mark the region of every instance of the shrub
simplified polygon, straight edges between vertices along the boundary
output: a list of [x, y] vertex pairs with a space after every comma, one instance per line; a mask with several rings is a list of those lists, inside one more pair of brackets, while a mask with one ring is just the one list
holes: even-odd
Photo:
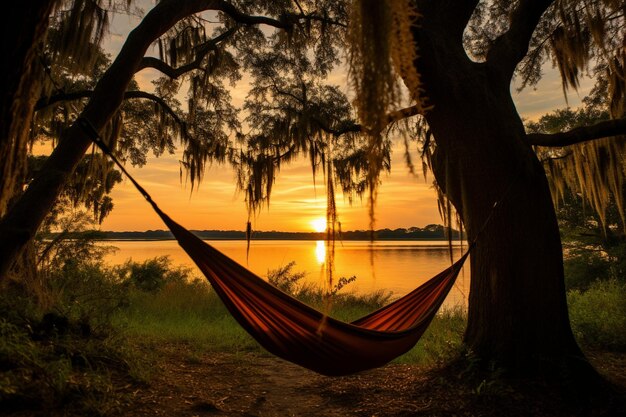
[[128, 304], [127, 288], [116, 280], [114, 272], [111, 268], [104, 267], [100, 262], [70, 262], [65, 264], [61, 270], [51, 272], [46, 283], [54, 304], [47, 309], [83, 326], [83, 331], [109, 333], [110, 329], [111, 318], [116, 311]]
[[126, 282], [143, 291], [155, 293], [162, 289], [167, 283], [180, 282], [185, 282], [189, 280], [191, 275], [191, 269], [183, 267], [172, 267], [170, 258], [166, 256], [160, 256], [140, 263], [129, 261], [117, 268], [116, 272], [122, 282]]
[[96, 336], [84, 333], [78, 324], [62, 316], [48, 313], [41, 318], [31, 317], [21, 323], [13, 323], [5, 319], [0, 319], [0, 409], [4, 411], [29, 411], [37, 410], [43, 415], [52, 414], [52, 410], [57, 410], [60, 415], [119, 415], [122, 411], [122, 398], [116, 387], [121, 381], [125, 383], [145, 379], [137, 356], [116, 333]]
[[296, 263], [292, 261], [287, 264], [274, 270], [269, 270], [267, 274], [268, 282], [285, 293], [295, 296], [304, 289], [303, 285], [300, 281], [307, 275], [303, 272], [294, 272], [293, 269]]
[[111, 322], [114, 313], [127, 304], [127, 288], [116, 280], [112, 270], [97, 262], [83, 262], [79, 259], [66, 261], [58, 268], [48, 269], [36, 279], [41, 282], [40, 289], [46, 293], [44, 298], [33, 297], [30, 286], [14, 284], [4, 288], [0, 300], [0, 410], [36, 410], [43, 415], [55, 413], [77, 415], [117, 415], [121, 414], [122, 398], [117, 387], [130, 382], [146, 379], [142, 362]]
[[626, 351], [626, 283], [614, 280], [598, 281], [591, 284], [586, 291], [574, 290], [568, 292], [568, 301], [570, 316], [573, 332], [581, 344], [588, 347], [622, 351]]
[[268, 282], [282, 291], [312, 306], [317, 307], [323, 306], [326, 307], [333, 304], [340, 304], [344, 307], [354, 308], [363, 307], [367, 309], [374, 307], [373, 309], [379, 308], [388, 303], [392, 294], [384, 291], [380, 291], [370, 294], [362, 296], [351, 293], [342, 292], [348, 285], [357, 280], [356, 276], [338, 278], [331, 288], [327, 289], [322, 288], [311, 283], [302, 282], [306, 275], [304, 272], [294, 272], [295, 261], [292, 261], [284, 266], [273, 270], [269, 270], [267, 276]]
[[604, 280], [609, 279], [611, 271], [611, 263], [608, 258], [597, 251], [587, 250], [573, 250], [564, 261], [565, 283], [566, 289], [571, 290], [585, 290], [594, 282], [598, 280]]

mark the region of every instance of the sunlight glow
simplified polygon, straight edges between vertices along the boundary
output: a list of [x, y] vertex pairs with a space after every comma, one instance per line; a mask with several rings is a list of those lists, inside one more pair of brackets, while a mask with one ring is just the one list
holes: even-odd
[[322, 232], [326, 231], [327, 224], [326, 219], [327, 218], [321, 217], [312, 220], [310, 223], [315, 232]]
[[317, 240], [319, 241], [316, 241], [315, 254], [318, 263], [323, 264], [325, 261], [326, 249], [325, 245], [325, 241], [321, 240]]

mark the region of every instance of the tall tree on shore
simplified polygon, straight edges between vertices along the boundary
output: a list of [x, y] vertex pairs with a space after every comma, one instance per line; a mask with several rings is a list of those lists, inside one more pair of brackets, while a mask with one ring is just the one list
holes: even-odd
[[[553, 146], [560, 137], [559, 146], [624, 133], [624, 121], [605, 123], [583, 131], [565, 132], [559, 135], [527, 135], [511, 97], [510, 86], [515, 74], [526, 84], [536, 82], [540, 76], [542, 63], [551, 57], [563, 76], [564, 86], [577, 86], [579, 73], [595, 58], [617, 85], [611, 89], [613, 102], [622, 102], [622, 71], [624, 30], [616, 20], [623, 21], [623, 3], [598, 1], [586, 8], [586, 1], [520, 1], [514, 2], [441, 1], [437, 2], [416, 1], [417, 9], [422, 16], [414, 29], [415, 43], [419, 47], [416, 68], [421, 77], [421, 96], [432, 106], [423, 116], [436, 143], [432, 158], [432, 168], [438, 183], [461, 216], [471, 242], [483, 230], [471, 259], [472, 278], [465, 343], [481, 358], [492, 359], [510, 369], [528, 372], [551, 369], [555, 366], [573, 367], [581, 355], [569, 327], [563, 280], [562, 253], [558, 229], [546, 176], [531, 145]], [[599, 172], [590, 184], [588, 192], [608, 186]], [[490, 215], [491, 221], [482, 229]]]
[[4, 215], [10, 198], [15, 192], [26, 166], [26, 153], [28, 141], [28, 132], [35, 104], [40, 92], [40, 83], [37, 56], [37, 48], [45, 35], [48, 25], [48, 18], [54, 7], [55, 0], [29, 2], [27, 5], [12, 3], [8, 4], [4, 10], [8, 23], [2, 26], [2, 37], [5, 41], [2, 48], [3, 59], [0, 65], [0, 72], [4, 75], [0, 82], [0, 91], [2, 91], [2, 101], [0, 105], [0, 159], [2, 163], [0, 170], [0, 216]]
[[[188, 119], [171, 118], [192, 151], [186, 165], [193, 179], [202, 174], [203, 164], [211, 158], [227, 159], [239, 168], [240, 182], [252, 207], [268, 199], [277, 168], [298, 153], [308, 153], [314, 165], [322, 163], [346, 190], [368, 191], [373, 204], [380, 171], [388, 167], [388, 125], [406, 117], [418, 115], [424, 150], [441, 191], [459, 213], [470, 239], [479, 239], [471, 258], [472, 278], [465, 343], [478, 357], [517, 372], [576, 371], [583, 358], [570, 330], [565, 297], [561, 243], [546, 174], [532, 146], [563, 146], [626, 133], [626, 120], [622, 119], [624, 95], [624, 2], [615, 0], [520, 0], [516, 1], [440, 0], [327, 2], [323, 1], [288, 1], [268, 2], [191, 0], [184, 2], [161, 0], [131, 33], [117, 57], [90, 94], [90, 100], [81, 114], [100, 132], [111, 121], [124, 98], [134, 73], [152, 66], [173, 80], [186, 76], [191, 86]], [[556, 134], [527, 134], [510, 95], [510, 84], [515, 75], [527, 86], [541, 78], [541, 65], [551, 58], [562, 74], [565, 88], [577, 86], [579, 74], [592, 64], [594, 73], [608, 79], [606, 94], [613, 120]], [[77, 124], [68, 128], [38, 177], [0, 222], [0, 274], [5, 273], [22, 246], [31, 239], [60, 190], [91, 144], [89, 137]], [[253, 75], [252, 92], [247, 102], [251, 131], [231, 142], [217, 131], [239, 130], [219, 79], [237, 76], [240, 65]], [[589, 169], [585, 191], [599, 195], [597, 209], [602, 210], [602, 191], [621, 182], [621, 154], [618, 141], [609, 141], [595, 163], [598, 168], [609, 166], [611, 170]], [[320, 83], [338, 59], [338, 45], [350, 39], [352, 73], [360, 125], [351, 120], [350, 106], [338, 89]], [[399, 108], [403, 94], [394, 77], [399, 76], [408, 90], [409, 107]], [[155, 41], [161, 46], [161, 58], [145, 57], [146, 49]], [[220, 22], [219, 28], [209, 35], [203, 28], [207, 20]], [[349, 38], [344, 32], [349, 16], [351, 29]], [[203, 12], [214, 11], [208, 20]]]

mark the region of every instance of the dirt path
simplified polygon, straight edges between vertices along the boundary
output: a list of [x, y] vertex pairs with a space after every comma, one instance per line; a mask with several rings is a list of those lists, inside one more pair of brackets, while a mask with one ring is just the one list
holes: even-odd
[[[415, 367], [403, 365], [394, 366], [392, 373], [388, 367], [358, 375], [340, 378], [325, 377], [278, 359], [262, 355], [249, 353], [241, 354], [209, 353], [197, 356], [170, 346], [167, 350], [168, 361], [162, 363], [148, 387], [136, 393], [133, 401], [135, 408], [129, 411], [134, 416], [166, 415], [171, 416], [286, 416], [413, 415], [420, 408], [426, 410], [429, 404], [401, 404], [409, 389], [421, 383], [420, 378], [425, 379]], [[377, 408], [383, 403], [389, 405], [393, 413]]]
[[[487, 381], [472, 388], [461, 382], [459, 375], [452, 375], [408, 365], [393, 365], [351, 376], [336, 378], [324, 377], [273, 357], [252, 353], [234, 354], [213, 352], [197, 354], [183, 346], [169, 346], [159, 349], [160, 363], [148, 387], [130, 392], [132, 406], [124, 415], [133, 416], [324, 416], [548, 416], [588, 415], [613, 417], [626, 414], [622, 408], [610, 403], [595, 404], [585, 411], [581, 411], [581, 405], [574, 404], [564, 408], [562, 401], [557, 401], [549, 395], [542, 395], [541, 387], [531, 388], [527, 393], [520, 393], [497, 381]], [[626, 360], [623, 355], [613, 355], [607, 367], [615, 382], [623, 383], [622, 388], [626, 388]]]

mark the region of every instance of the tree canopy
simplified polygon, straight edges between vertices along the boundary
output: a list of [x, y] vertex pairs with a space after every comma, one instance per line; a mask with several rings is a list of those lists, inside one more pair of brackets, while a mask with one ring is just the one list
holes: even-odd
[[[325, 2], [216, 2], [199, 8], [204, 13], [184, 16], [154, 42], [158, 45], [159, 57], [144, 56], [135, 71], [151, 67], [161, 72], [153, 93], [139, 92], [136, 84], [128, 85], [124, 104], [109, 120], [105, 137], [123, 158], [135, 164], [144, 164], [149, 149], [158, 155], [174, 148], [174, 140], [181, 140], [185, 151], [181, 163], [193, 185], [201, 179], [207, 162], [228, 162], [236, 168], [239, 188], [243, 190], [251, 212], [269, 200], [277, 169], [302, 154], [308, 154], [314, 173], [320, 168], [350, 195], [371, 191], [369, 203], [373, 205], [380, 170], [389, 169], [390, 134], [406, 133], [409, 139], [420, 141], [425, 164], [436, 145], [422, 116], [397, 124], [398, 120], [424, 113], [429, 104], [412, 61], [418, 58], [420, 46], [413, 40], [410, 27], [423, 18], [419, 2]], [[529, 49], [513, 73], [522, 89], [538, 83], [548, 61], [561, 72], [564, 92], [577, 88], [582, 75], [591, 74], [597, 79], [593, 94], [595, 105], [619, 119], [623, 112], [620, 42], [622, 16], [619, 2], [549, 1], [529, 40]], [[131, 2], [99, 1], [59, 1], [37, 63], [43, 83], [36, 107], [38, 125], [53, 128], [58, 136], [61, 117], [65, 126], [76, 118], [109, 63], [98, 47], [107, 32], [111, 13], [141, 13]], [[488, 62], [488, 52], [498, 50], [518, 12], [523, 13], [524, 3], [498, 2], [476, 2], [463, 30], [463, 45], [469, 58], [477, 62]], [[621, 164], [619, 157], [599, 159], [574, 151], [574, 164], [551, 164], [560, 168], [561, 190], [566, 186], [584, 188], [598, 213], [604, 212], [605, 192], [618, 193]], [[343, 61], [350, 65], [355, 108], [340, 86], [326, 84], [326, 77]], [[241, 109], [234, 106], [228, 90], [244, 76], [249, 77], [250, 91]], [[620, 155], [619, 141], [587, 143], [587, 154], [611, 147], [606, 154]], [[176, 99], [186, 89], [188, 100], [183, 104]], [[582, 159], [604, 165], [582, 167]], [[39, 132], [34, 129], [30, 136], [37, 139]], [[128, 117], [131, 110], [141, 117]], [[351, 48], [343, 49], [349, 40]]]

